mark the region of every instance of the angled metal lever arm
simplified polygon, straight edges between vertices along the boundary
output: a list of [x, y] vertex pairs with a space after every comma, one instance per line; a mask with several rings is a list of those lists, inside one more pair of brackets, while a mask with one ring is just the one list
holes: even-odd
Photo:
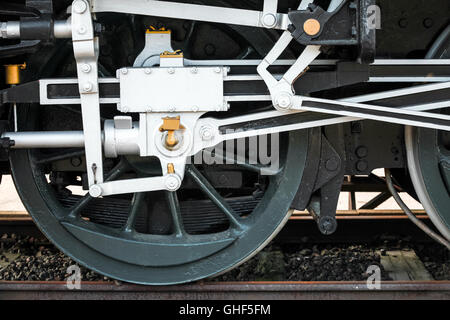
[[295, 96], [292, 109], [297, 110], [310, 111], [329, 114], [381, 121], [405, 125], [429, 128], [439, 130], [450, 131], [450, 116], [426, 112], [409, 110], [398, 108], [386, 107], [341, 101], [330, 100], [299, 96]]
[[175, 2], [150, 0], [92, 0], [92, 11], [97, 13], [102, 12], [113, 12], [133, 14], [182, 19], [201, 21], [219, 23], [240, 25], [256, 27], [272, 28], [276, 29], [287, 30], [289, 19], [287, 14], [278, 13], [273, 11], [277, 5], [277, 1], [271, 0], [265, 0], [264, 5], [264, 11], [260, 11], [201, 5]]

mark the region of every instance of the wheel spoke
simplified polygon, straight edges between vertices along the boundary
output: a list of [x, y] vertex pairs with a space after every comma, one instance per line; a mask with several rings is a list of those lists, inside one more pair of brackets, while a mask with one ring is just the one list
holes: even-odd
[[[82, 210], [95, 198], [91, 197], [89, 193], [88, 193], [80, 199], [70, 210], [70, 211], [68, 215], [69, 218], [75, 218], [79, 213]], [[116, 179], [126, 172], [126, 171], [129, 167], [128, 163], [126, 161], [122, 160], [107, 174], [105, 181], [111, 181]]]
[[244, 227], [240, 220], [242, 220], [234, 211], [231, 207], [222, 196], [218, 193], [207, 179], [192, 165], [188, 165], [186, 168], [186, 173], [197, 183], [200, 188], [210, 199], [228, 218], [233, 226], [234, 227], [241, 230], [245, 228]]
[[185, 233], [182, 223], [181, 212], [178, 199], [177, 194], [176, 192], [167, 192], [169, 191], [165, 192], [169, 207], [172, 216], [174, 227], [174, 229], [176, 237], [183, 237]]
[[134, 231], [134, 226], [139, 210], [141, 207], [144, 201], [146, 193], [135, 193], [132, 200], [131, 208], [129, 216], [126, 223], [124, 227], [124, 231], [126, 232], [130, 232]]

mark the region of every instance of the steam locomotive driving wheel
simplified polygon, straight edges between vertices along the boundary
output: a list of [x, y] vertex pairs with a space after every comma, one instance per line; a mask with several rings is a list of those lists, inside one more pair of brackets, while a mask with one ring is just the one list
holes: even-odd
[[[285, 224], [291, 213], [290, 204], [299, 186], [307, 156], [308, 130], [279, 134], [275, 141], [269, 136], [265, 141], [276, 143], [279, 160], [277, 166], [271, 171], [260, 163], [250, 163], [248, 158], [239, 163], [228, 164], [229, 159], [219, 156], [220, 151], [206, 153], [215, 157], [219, 163], [210, 165], [196, 164], [194, 157], [191, 164], [186, 166], [186, 172], [181, 188], [176, 191], [143, 192], [126, 195], [95, 198], [85, 191], [80, 192], [82, 181], [86, 179], [86, 166], [83, 149], [68, 148], [56, 151], [52, 149], [11, 150], [10, 155], [14, 180], [24, 204], [44, 234], [64, 252], [81, 264], [110, 277], [143, 284], [169, 284], [182, 283], [216, 275], [234, 267], [253, 256], [269, 242]], [[82, 128], [79, 108], [75, 106], [66, 108], [48, 106], [45, 113], [38, 105], [19, 105], [18, 126], [24, 131], [63, 130]], [[105, 161], [105, 180], [109, 181], [127, 178], [143, 178], [161, 175], [161, 165], [157, 158], [129, 155]], [[29, 61], [29, 69], [38, 66], [42, 71], [39, 78], [55, 76], [49, 72], [70, 73], [70, 59], [60, 53], [68, 46], [63, 44], [57, 50], [41, 55], [49, 58], [45, 63]], [[231, 55], [235, 54], [235, 48], [243, 47], [243, 52], [254, 51], [251, 43], [242, 44], [241, 38], [241, 44], [231, 43]], [[240, 140], [246, 144], [243, 157], [249, 156], [249, 142]], [[100, 60], [100, 64], [108, 65], [107, 57]], [[255, 108], [264, 109], [266, 103], [259, 103]], [[55, 69], [55, 61], [61, 61], [61, 65]], [[229, 158], [236, 156], [228, 153], [224, 155]], [[216, 30], [223, 39], [224, 32]], [[187, 43], [190, 48], [196, 44]], [[185, 36], [195, 38], [195, 34]], [[211, 38], [218, 37], [212, 33]]]
[[[12, 174], [20, 198], [40, 229], [58, 248], [79, 263], [106, 276], [135, 283], [155, 285], [178, 284], [216, 276], [243, 263], [268, 244], [288, 220], [293, 209], [308, 210], [323, 235], [337, 231], [336, 209], [346, 176], [355, 176], [363, 184], [371, 184], [382, 193], [366, 205], [375, 207], [388, 199], [388, 189], [413, 222], [450, 249], [450, 243], [417, 220], [396, 194], [400, 188], [420, 200], [440, 232], [449, 239], [450, 117], [448, 112], [450, 89], [449, 39], [448, 16], [442, 1], [433, 4], [433, 19], [406, 0], [380, 1], [386, 10], [381, 13], [375, 0], [250, 0], [171, 1], [135, 0], [131, 3], [119, 0], [35, 0], [0, 9], [0, 62], [6, 66], [6, 81], [0, 85], [0, 167], [2, 174]], [[400, 23], [388, 11], [411, 15], [423, 24]], [[374, 169], [386, 168], [387, 190], [374, 175]], [[410, 41], [409, 37], [419, 35], [423, 41]], [[379, 28], [380, 13], [385, 19]]]

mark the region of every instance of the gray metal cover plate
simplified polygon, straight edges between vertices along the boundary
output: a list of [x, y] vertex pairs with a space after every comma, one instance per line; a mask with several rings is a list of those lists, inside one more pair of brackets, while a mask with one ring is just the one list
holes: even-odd
[[227, 71], [221, 67], [191, 67], [187, 68], [181, 67], [177, 68], [130, 68], [118, 70], [118, 77], [120, 81], [120, 103], [118, 106], [119, 111], [126, 112], [182, 112], [215, 111], [226, 111], [227, 109], [223, 95], [223, 82]]

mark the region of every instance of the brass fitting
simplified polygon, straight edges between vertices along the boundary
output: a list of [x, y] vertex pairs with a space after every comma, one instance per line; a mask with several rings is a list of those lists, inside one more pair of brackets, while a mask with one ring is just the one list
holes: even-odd
[[183, 52], [181, 50], [177, 50], [173, 52], [166, 51], [160, 54], [160, 58], [183, 58]]
[[306, 34], [310, 36], [314, 36], [318, 34], [319, 33], [321, 29], [321, 25], [319, 21], [311, 18], [311, 19], [306, 20], [303, 26], [303, 28]]
[[163, 27], [164, 28], [156, 29], [155, 27], [151, 26], [146, 30], [147, 35], [148, 34], [152, 33], [157, 34], [171, 34], [171, 30], [168, 30]]
[[186, 128], [180, 124], [180, 116], [176, 116], [178, 117], [169, 117], [163, 118], [163, 125], [158, 129], [162, 132], [167, 132], [165, 143], [167, 147], [172, 148], [176, 146], [179, 142], [177, 138], [176, 139], [175, 131], [182, 130]]
[[20, 84], [20, 70], [24, 70], [26, 67], [26, 63], [22, 63], [24, 64], [18, 64], [4, 65], [5, 69], [5, 80], [6, 84], [11, 85], [16, 85]]
[[175, 173], [174, 164], [172, 163], [168, 163], [167, 168], [167, 173], [169, 174], [173, 174]]

